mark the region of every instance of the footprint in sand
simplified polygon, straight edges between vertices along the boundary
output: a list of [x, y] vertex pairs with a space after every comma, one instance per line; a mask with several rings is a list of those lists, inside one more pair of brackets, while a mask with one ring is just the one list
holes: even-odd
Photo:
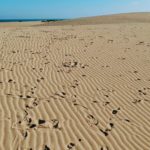
[[106, 146], [102, 147], [101, 146], [100, 150], [108, 150], [110, 149]]
[[43, 150], [50, 150], [50, 146], [49, 148], [46, 144]]
[[71, 144], [70, 142], [67, 146], [68, 149], [73, 149], [71, 148], [75, 147], [75, 144], [71, 142]]
[[102, 132], [100, 133], [103, 133], [103, 135], [108, 136], [109, 135], [109, 131], [110, 133], [113, 127], [114, 129], [114, 123], [111, 122], [107, 124], [107, 126], [104, 130], [102, 129], [98, 129]]

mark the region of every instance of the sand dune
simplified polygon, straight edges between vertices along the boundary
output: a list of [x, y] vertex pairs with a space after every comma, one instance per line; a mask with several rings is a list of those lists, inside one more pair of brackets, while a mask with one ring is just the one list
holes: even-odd
[[49, 24], [47, 25], [85, 25], [90, 24], [88, 25], [94, 24], [92, 25], [99, 24], [106, 24], [123, 23], [137, 23], [141, 22], [146, 23], [150, 23], [150, 13], [148, 12], [146, 12], [141, 13], [132, 13], [118, 14], [108, 15], [100, 16], [90, 17], [80, 18], [69, 20], [61, 21], [46, 23], [45, 24], [45, 25]]
[[121, 24], [89, 25], [82, 26], [78, 25], [74, 26], [70, 25], [66, 26], [51, 26], [25, 27], [21, 26], [0, 28], [0, 124], [0, 150], [96, 150], [150, 150], [150, 60], [150, 23], [119, 23]]

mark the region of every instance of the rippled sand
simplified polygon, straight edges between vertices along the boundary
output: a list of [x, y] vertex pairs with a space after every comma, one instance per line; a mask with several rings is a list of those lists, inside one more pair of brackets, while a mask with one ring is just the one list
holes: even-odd
[[18, 24], [11, 26], [7, 24], [0, 27], [0, 150], [69, 150], [67, 149], [76, 150], [150, 150], [150, 23], [115, 23], [113, 24], [82, 25], [54, 26], [35, 26], [27, 25], [19, 26]]

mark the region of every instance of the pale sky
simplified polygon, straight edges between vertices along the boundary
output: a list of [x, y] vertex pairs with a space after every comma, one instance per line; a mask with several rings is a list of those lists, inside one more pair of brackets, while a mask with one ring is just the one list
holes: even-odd
[[22, 18], [20, 19], [28, 18], [26, 19], [35, 18], [73, 18], [90, 16], [94, 16], [106, 14], [122, 13], [131, 12], [150, 12], [150, 0], [0, 0], [0, 19], [17, 19]]

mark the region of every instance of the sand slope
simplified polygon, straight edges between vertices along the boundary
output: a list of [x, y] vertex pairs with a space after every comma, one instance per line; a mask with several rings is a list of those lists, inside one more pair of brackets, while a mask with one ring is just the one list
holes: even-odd
[[90, 25], [94, 24], [92, 25], [99, 24], [107, 24], [124, 23], [137, 23], [141, 22], [146, 23], [150, 23], [150, 13], [148, 12], [145, 12], [141, 13], [132, 13], [118, 14], [108, 15], [100, 16], [90, 17], [80, 18], [69, 20], [53, 22], [45, 23], [45, 25], [74, 25], [85, 25], [90, 24]]
[[32, 27], [0, 28], [0, 150], [69, 150], [67, 149], [76, 150], [150, 150], [150, 67], [150, 24], [138, 23], [128, 24], [124, 24], [102, 25], [68, 26]]

